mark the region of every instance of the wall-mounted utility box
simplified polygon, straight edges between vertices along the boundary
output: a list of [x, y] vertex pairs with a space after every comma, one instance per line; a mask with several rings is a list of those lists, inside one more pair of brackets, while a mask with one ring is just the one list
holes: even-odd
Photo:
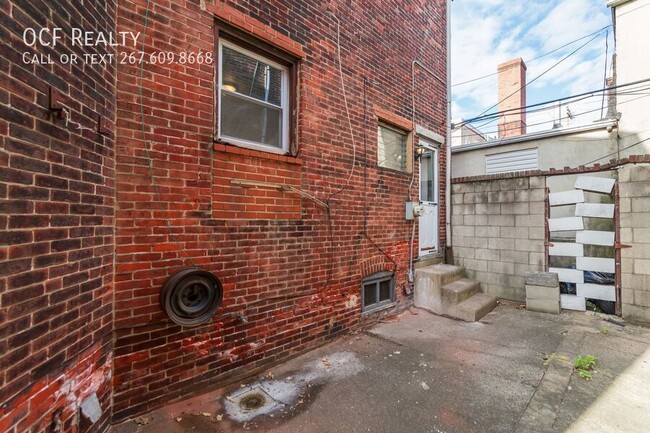
[[423, 208], [419, 202], [406, 202], [405, 205], [405, 219], [408, 220], [413, 220], [413, 219], [421, 216], [423, 212]]

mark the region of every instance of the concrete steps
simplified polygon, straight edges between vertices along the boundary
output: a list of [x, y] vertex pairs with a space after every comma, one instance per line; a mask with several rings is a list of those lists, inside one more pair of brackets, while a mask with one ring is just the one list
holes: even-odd
[[465, 269], [458, 266], [442, 264], [436, 265], [428, 266], [415, 270], [415, 287], [414, 302], [415, 306], [429, 310], [437, 314], [446, 315], [467, 321], [477, 321], [492, 310], [496, 305], [496, 297], [480, 292], [480, 283], [465, 277]]
[[458, 304], [480, 292], [480, 282], [466, 278], [462, 278], [447, 284], [442, 287], [443, 302], [450, 304]]

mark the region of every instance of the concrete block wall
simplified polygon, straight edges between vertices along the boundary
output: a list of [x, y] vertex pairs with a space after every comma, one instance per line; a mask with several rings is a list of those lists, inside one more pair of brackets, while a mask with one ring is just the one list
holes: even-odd
[[496, 178], [480, 181], [455, 180], [452, 186], [452, 233], [454, 257], [455, 264], [465, 267], [468, 276], [481, 282], [482, 290], [500, 298], [519, 301], [525, 301], [524, 273], [544, 271], [545, 241], [545, 176], [540, 176], [514, 178]]
[[620, 242], [631, 247], [621, 249], [621, 296], [623, 317], [628, 320], [650, 323], [650, 176], [650, 164], [642, 164], [634, 165], [630, 164], [623, 166], [619, 169], [620, 224]]

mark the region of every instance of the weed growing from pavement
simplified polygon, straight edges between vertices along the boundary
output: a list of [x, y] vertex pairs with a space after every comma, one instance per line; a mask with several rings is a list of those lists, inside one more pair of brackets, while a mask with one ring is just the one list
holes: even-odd
[[589, 380], [593, 378], [592, 371], [596, 364], [596, 360], [595, 356], [591, 355], [581, 356], [582, 355], [577, 355], [574, 361], [574, 369], [582, 379]]

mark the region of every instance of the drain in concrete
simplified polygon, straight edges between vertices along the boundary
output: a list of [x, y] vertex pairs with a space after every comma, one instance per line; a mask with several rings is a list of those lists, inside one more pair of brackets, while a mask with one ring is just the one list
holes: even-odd
[[263, 380], [237, 390], [225, 397], [224, 407], [228, 416], [238, 422], [248, 422], [261, 415], [269, 415], [273, 417], [273, 412], [295, 413], [296, 409], [306, 403], [306, 398], [314, 389], [330, 381], [340, 380], [357, 374], [365, 368], [353, 352], [337, 352], [304, 366], [302, 371], [286, 378], [275, 380]]
[[231, 394], [225, 401], [225, 407], [227, 412], [230, 417], [240, 422], [249, 421], [260, 415], [271, 413], [285, 405], [277, 401], [270, 395], [258, 383], [248, 387], [242, 388]]
[[242, 410], [248, 411], [252, 411], [257, 410], [264, 406], [266, 402], [266, 397], [262, 393], [256, 392], [250, 392], [243, 396], [239, 401], [239, 405]]

